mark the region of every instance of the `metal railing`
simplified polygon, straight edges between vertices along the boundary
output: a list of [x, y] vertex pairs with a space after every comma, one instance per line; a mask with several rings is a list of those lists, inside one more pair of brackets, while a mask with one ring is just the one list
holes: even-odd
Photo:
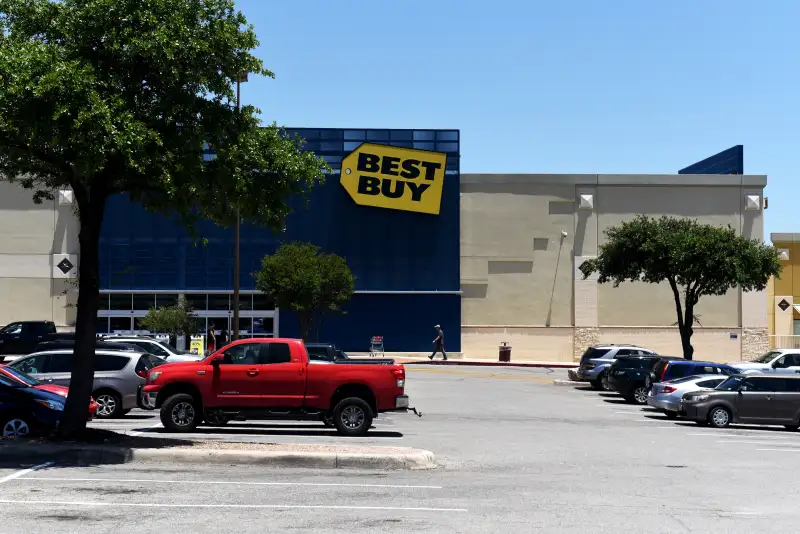
[[770, 349], [800, 349], [800, 335], [770, 335]]

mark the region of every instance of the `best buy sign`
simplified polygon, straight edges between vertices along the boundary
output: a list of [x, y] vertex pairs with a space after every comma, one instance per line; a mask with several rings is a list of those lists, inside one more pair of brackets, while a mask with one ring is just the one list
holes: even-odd
[[358, 205], [439, 215], [446, 165], [446, 154], [442, 153], [367, 143], [364, 143], [342, 160], [341, 184]]

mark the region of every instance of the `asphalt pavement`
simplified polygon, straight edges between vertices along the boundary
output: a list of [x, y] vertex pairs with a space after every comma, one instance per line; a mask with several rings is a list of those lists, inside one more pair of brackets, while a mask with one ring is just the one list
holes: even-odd
[[[340, 437], [316, 423], [234, 422], [233, 426], [199, 431], [204, 439], [307, 443], [353, 443], [413, 447], [434, 451], [441, 466], [436, 470], [375, 472], [354, 470], [277, 469], [261, 466], [183, 466], [163, 463], [81, 466], [60, 465], [18, 466], [0, 465], [0, 532], [193, 532], [447, 532], [598, 532], [621, 531], [672, 532], [794, 532], [800, 516], [795, 472], [800, 468], [800, 434], [777, 427], [737, 427], [718, 431], [682, 421], [670, 421], [657, 413], [624, 403], [619, 397], [582, 388], [552, 386], [552, 379], [567, 375], [564, 370], [528, 369], [421, 368], [408, 366], [408, 393], [424, 417], [394, 414], [377, 420], [372, 435], [355, 440]], [[166, 437], [154, 413], [136, 411], [124, 420], [95, 422], [93, 426]]]

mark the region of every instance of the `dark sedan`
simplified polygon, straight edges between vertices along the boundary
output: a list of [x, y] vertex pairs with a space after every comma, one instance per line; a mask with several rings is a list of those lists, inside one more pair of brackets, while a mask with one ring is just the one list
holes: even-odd
[[62, 416], [66, 399], [54, 393], [35, 388], [9, 378], [4, 375], [0, 375], [0, 437], [19, 437], [49, 432], [57, 428]]

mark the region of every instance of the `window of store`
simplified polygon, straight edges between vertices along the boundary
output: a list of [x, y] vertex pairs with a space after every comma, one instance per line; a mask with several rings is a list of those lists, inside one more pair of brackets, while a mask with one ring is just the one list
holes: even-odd
[[132, 295], [133, 306], [132, 310], [149, 310], [156, 305], [156, 299], [155, 294], [144, 294], [136, 293]]
[[113, 293], [109, 295], [110, 299], [110, 310], [121, 310], [130, 311], [132, 308], [132, 294], [121, 294]]
[[224, 310], [226, 311], [230, 309], [230, 296], [227, 294], [209, 294], [208, 297], [208, 301], [207, 310]]

